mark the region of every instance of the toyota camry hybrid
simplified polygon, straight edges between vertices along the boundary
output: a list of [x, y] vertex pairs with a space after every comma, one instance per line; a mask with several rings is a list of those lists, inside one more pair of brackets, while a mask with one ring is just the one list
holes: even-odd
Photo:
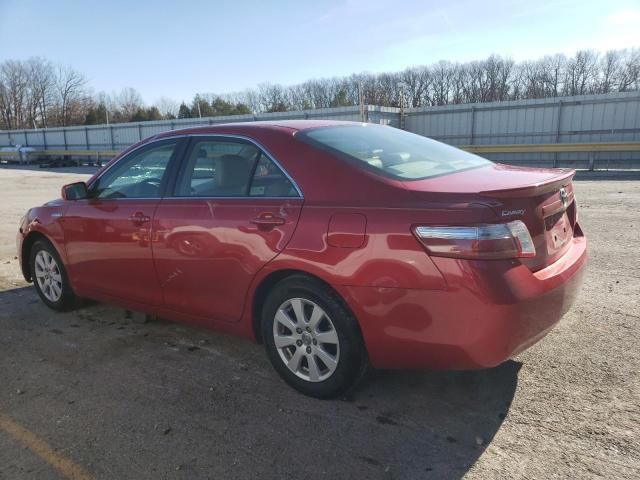
[[475, 369], [496, 366], [544, 337], [570, 307], [579, 288], [587, 259], [587, 242], [579, 224], [571, 170], [525, 168], [502, 165], [427, 138], [387, 126], [335, 121], [286, 121], [218, 125], [162, 133], [130, 147], [86, 181], [62, 187], [62, 198], [29, 210], [20, 225], [17, 241], [23, 276], [33, 283], [43, 302], [57, 311], [74, 307], [78, 298], [88, 298], [261, 341], [274, 367], [287, 383], [307, 395], [324, 398], [337, 396], [352, 386], [369, 365], [378, 368]]

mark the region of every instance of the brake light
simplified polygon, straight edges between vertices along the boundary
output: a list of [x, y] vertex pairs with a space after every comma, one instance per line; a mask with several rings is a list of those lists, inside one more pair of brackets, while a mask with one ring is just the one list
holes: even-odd
[[437, 256], [476, 259], [503, 259], [535, 256], [535, 247], [526, 225], [520, 219], [506, 223], [496, 224], [482, 224], [470, 226], [418, 226], [414, 228], [414, 233], [432, 255]]

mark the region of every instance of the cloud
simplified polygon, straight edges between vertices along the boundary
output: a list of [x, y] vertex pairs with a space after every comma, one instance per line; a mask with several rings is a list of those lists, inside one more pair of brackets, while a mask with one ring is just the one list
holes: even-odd
[[611, 13], [605, 17], [601, 30], [594, 32], [594, 37], [591, 43], [592, 48], [602, 51], [612, 49], [616, 49], [636, 47], [640, 46], [640, 9], [625, 9]]
[[[633, 25], [636, 29], [640, 28], [640, 9], [628, 9], [626, 10], [619, 11], [611, 14], [606, 17], [606, 24], [613, 26], [629, 26]], [[638, 36], [637, 40], [640, 40], [640, 33], [639, 32]], [[635, 31], [640, 32], [640, 30]]]
[[356, 20], [369, 16], [378, 14], [381, 11], [388, 7], [388, 2], [381, 0], [347, 0], [338, 5], [334, 6], [330, 8], [322, 15], [318, 19], [319, 22], [326, 23], [341, 21], [346, 21], [350, 22]]

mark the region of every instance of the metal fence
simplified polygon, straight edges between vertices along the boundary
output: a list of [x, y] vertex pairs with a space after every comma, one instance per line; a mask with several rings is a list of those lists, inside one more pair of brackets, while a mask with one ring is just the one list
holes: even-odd
[[[120, 150], [147, 137], [166, 131], [194, 126], [211, 125], [232, 122], [248, 122], [266, 120], [315, 119], [325, 119], [361, 121], [363, 117], [359, 106], [287, 112], [194, 118], [117, 124], [52, 128], [33, 130], [18, 130], [0, 131], [0, 146], [20, 145], [55, 150]], [[399, 126], [398, 109], [374, 106], [367, 106], [363, 115], [370, 122]]]
[[[531, 100], [409, 108], [402, 112], [397, 108], [374, 106], [366, 106], [363, 112], [358, 106], [290, 112], [158, 121], [135, 123], [27, 130], [0, 131], [0, 146], [22, 145], [47, 150], [120, 150], [144, 138], [164, 131], [199, 125], [211, 125], [220, 123], [286, 119], [329, 119], [359, 121], [392, 125], [457, 146], [484, 145], [591, 143], [640, 141], [640, 92], [620, 93]], [[481, 153], [489, 158], [506, 163], [523, 163], [537, 165], [552, 165], [586, 168], [595, 163], [596, 167], [623, 168], [640, 168], [640, 151], [614, 152], [575, 152], [547, 153], [539, 152]]]
[[[625, 92], [612, 94], [579, 96], [529, 100], [416, 108], [408, 110], [404, 122], [407, 130], [457, 146], [476, 145], [543, 144], [623, 142], [640, 141], [640, 92]], [[487, 153], [483, 155], [499, 162], [565, 166], [587, 168], [591, 160], [611, 168], [640, 167], [640, 152], [604, 152], [532, 153]]]

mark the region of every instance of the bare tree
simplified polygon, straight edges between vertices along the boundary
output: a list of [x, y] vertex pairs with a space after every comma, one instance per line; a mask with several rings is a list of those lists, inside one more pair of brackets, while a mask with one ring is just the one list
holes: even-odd
[[287, 96], [288, 102], [292, 110], [304, 110], [313, 108], [312, 106], [304, 84], [298, 84], [287, 88]]
[[144, 108], [144, 103], [139, 92], [133, 88], [127, 87], [121, 90], [117, 97], [117, 101], [118, 109], [123, 121], [131, 121], [132, 117], [140, 110]]
[[77, 119], [83, 117], [85, 112], [81, 111], [83, 107], [87, 107], [90, 102], [86, 89], [87, 81], [83, 75], [72, 68], [67, 66], [62, 66], [58, 68], [56, 83], [57, 103], [59, 119], [59, 124], [65, 126], [73, 124], [73, 118]]
[[620, 75], [620, 71], [622, 66], [622, 57], [620, 51], [612, 50], [608, 50], [600, 60], [600, 76], [597, 89], [599, 93], [608, 93], [614, 89]]
[[227, 99], [235, 103], [240, 103], [244, 104], [248, 106], [252, 112], [256, 113], [260, 111], [260, 99], [258, 93], [255, 89], [248, 89], [241, 92], [234, 94], [227, 95]]
[[512, 59], [504, 59], [500, 56], [492, 55], [485, 61], [486, 80], [487, 90], [484, 101], [498, 101], [507, 100], [509, 96], [510, 83], [514, 62]]
[[593, 51], [586, 50], [582, 50], [577, 52], [575, 56], [568, 61], [566, 70], [565, 93], [569, 95], [581, 95], [593, 92], [597, 77], [598, 54]]
[[545, 56], [540, 62], [540, 67], [543, 84], [543, 95], [546, 97], [556, 97], [560, 95], [563, 89], [563, 72], [566, 68], [567, 60], [565, 56], [561, 54], [557, 54], [553, 56]]
[[95, 103], [98, 105], [104, 105], [104, 110], [105, 118], [104, 120], [106, 124], [107, 122], [111, 123], [121, 121], [125, 121], [119, 111], [118, 96], [116, 93], [109, 94], [105, 92], [99, 92], [95, 97]]
[[401, 83], [401, 78], [398, 74], [390, 73], [383, 73], [376, 76], [376, 94], [372, 103], [377, 105], [392, 106], [398, 107], [400, 103], [400, 89], [398, 85]]
[[55, 102], [55, 96], [56, 76], [54, 67], [48, 60], [38, 57], [34, 57], [28, 61], [29, 86], [34, 108], [33, 115], [33, 121], [41, 126], [45, 128], [48, 126], [49, 112]]
[[[312, 79], [302, 83], [288, 86], [266, 83], [245, 91], [221, 95], [210, 93], [196, 95], [189, 110], [199, 107], [202, 115], [272, 112], [359, 105], [362, 100], [366, 105], [399, 106], [402, 100], [405, 106], [439, 105], [551, 97], [636, 90], [640, 89], [640, 47], [623, 50], [613, 50], [601, 55], [593, 51], [583, 50], [568, 58], [561, 54], [516, 63], [511, 59], [493, 55], [481, 60], [463, 63], [441, 61], [432, 65], [411, 67], [399, 72], [353, 74], [347, 77]], [[146, 108], [139, 92], [128, 87], [118, 93], [89, 96], [86, 77], [69, 67], [55, 66], [45, 59], [35, 57], [27, 61], [9, 60], [0, 63], [0, 128], [30, 128], [85, 123], [92, 124], [108, 120], [113, 123], [162, 117], [169, 118], [178, 115], [178, 103], [162, 96], [151, 109]]]
[[405, 69], [400, 75], [401, 81], [407, 86], [405, 92], [409, 105], [413, 107], [417, 107], [425, 104], [427, 92], [432, 82], [432, 78], [431, 73], [427, 67], [414, 67]]
[[281, 85], [275, 84], [265, 83], [258, 86], [258, 90], [259, 100], [263, 111], [268, 112], [281, 112], [289, 110], [285, 89]]
[[622, 56], [623, 54], [622, 66], [617, 84], [617, 90], [621, 91], [638, 90], [640, 89], [640, 48], [634, 48], [629, 51], [623, 50]]
[[23, 63], [19, 61], [10, 60], [3, 63], [0, 67], [0, 84], [3, 86], [0, 89], [0, 108], [2, 115], [3, 122], [8, 129], [23, 128], [27, 126], [27, 109], [26, 111], [28, 92], [28, 72]]
[[518, 81], [517, 79], [518, 86], [517, 91], [518, 93], [516, 98], [540, 98], [544, 97], [544, 73], [542, 70], [542, 65], [540, 61], [525, 61], [518, 66], [517, 73]]
[[441, 61], [433, 66], [432, 71], [433, 81], [432, 86], [431, 105], [444, 105], [449, 103], [451, 98], [451, 91], [452, 81], [455, 75], [456, 70], [456, 66], [450, 62], [445, 61]]
[[333, 96], [329, 85], [327, 81], [322, 79], [318, 79], [305, 82], [303, 87], [308, 96], [309, 103], [315, 108], [327, 108], [331, 106], [331, 101]]
[[179, 103], [173, 99], [163, 96], [156, 101], [154, 105], [158, 110], [164, 118], [177, 118], [179, 107]]

